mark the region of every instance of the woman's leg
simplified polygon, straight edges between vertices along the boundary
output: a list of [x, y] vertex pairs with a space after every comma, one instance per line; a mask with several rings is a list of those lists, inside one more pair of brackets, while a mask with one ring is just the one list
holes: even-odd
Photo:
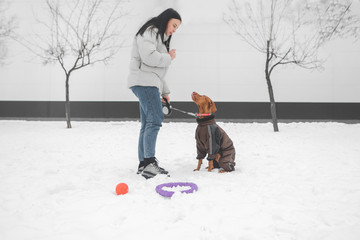
[[141, 127], [139, 136], [138, 147], [138, 158], [141, 163], [144, 159], [144, 135], [146, 126], [146, 122], [145, 118], [146, 118], [144, 111], [142, 109], [141, 104], [139, 101], [140, 115]]
[[156, 87], [148, 87], [136, 86], [132, 88], [134, 93], [138, 98], [140, 102], [141, 127], [139, 139], [139, 159], [141, 162], [141, 159], [155, 157], [155, 152], [157, 136], [161, 126], [164, 118], [161, 107], [161, 103], [159, 91]]
[[161, 103], [160, 96], [158, 89], [154, 87], [143, 87], [137, 86], [132, 88], [132, 89], [135, 94], [139, 99], [140, 105], [141, 123], [142, 123], [140, 132], [139, 141], [139, 157], [140, 163], [138, 169], [138, 173], [142, 173], [140, 174], [147, 179], [155, 176], [158, 174], [169, 174], [166, 170], [158, 166], [157, 161], [155, 157], [155, 150], [157, 137], [159, 130], [162, 125], [162, 122], [164, 118], [161, 107]]
[[146, 96], [147, 104], [145, 112], [146, 112], [146, 123], [144, 135], [144, 158], [148, 158], [155, 157], [155, 152], [157, 137], [164, 118], [162, 111], [160, 96], [157, 88], [149, 88], [146, 92]]

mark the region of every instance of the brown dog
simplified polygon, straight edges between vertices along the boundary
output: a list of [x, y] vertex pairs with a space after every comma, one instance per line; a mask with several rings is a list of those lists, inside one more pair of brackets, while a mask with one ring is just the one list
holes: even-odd
[[198, 166], [194, 171], [199, 171], [201, 167], [203, 158], [204, 159], [206, 155], [208, 155], [207, 159], [209, 162], [208, 171], [212, 171], [213, 168], [220, 168], [220, 172], [229, 172], [235, 170], [235, 149], [232, 141], [228, 136], [223, 129], [218, 126], [215, 121], [215, 117], [214, 113], [218, 110], [217, 109], [214, 103], [209, 97], [193, 92], [192, 95], [192, 99], [198, 106], [200, 115], [197, 119], [198, 124], [195, 136], [197, 148], [197, 152]]

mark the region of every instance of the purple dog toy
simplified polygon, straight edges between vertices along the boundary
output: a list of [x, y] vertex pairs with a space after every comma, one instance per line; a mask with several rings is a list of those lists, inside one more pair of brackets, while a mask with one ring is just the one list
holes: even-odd
[[172, 191], [166, 191], [161, 188], [165, 187], [169, 187], [170, 188], [180, 186], [187, 186], [191, 187], [190, 189], [181, 191], [181, 193], [193, 193], [193, 192], [198, 190], [198, 188], [196, 184], [195, 183], [187, 182], [175, 182], [171, 183], [167, 183], [161, 184], [156, 187], [156, 192], [165, 197], [173, 197], [171, 196], [175, 193]]

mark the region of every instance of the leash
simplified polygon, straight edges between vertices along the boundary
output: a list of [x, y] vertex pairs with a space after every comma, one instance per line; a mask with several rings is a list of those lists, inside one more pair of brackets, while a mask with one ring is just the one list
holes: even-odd
[[163, 102], [163, 108], [162, 108], [164, 115], [169, 116], [171, 115], [172, 110], [173, 110], [189, 115], [197, 118], [198, 117], [212, 116], [214, 114], [210, 113], [204, 114], [199, 113], [195, 113], [189, 112], [176, 108], [172, 107], [169, 102], [168, 102], [166, 98], [163, 98], [165, 102], [164, 104]]

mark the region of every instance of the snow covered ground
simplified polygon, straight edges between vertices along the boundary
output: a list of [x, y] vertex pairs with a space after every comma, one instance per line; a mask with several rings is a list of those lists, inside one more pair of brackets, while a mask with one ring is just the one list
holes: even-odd
[[[140, 124], [136, 121], [122, 122], [73, 122], [73, 129], [65, 129], [65, 122], [26, 121], [0, 121], [0, 239], [6, 240], [47, 239], [55, 240], [72, 239], [80, 240], [103, 239], [200, 239], [209, 240], [213, 239], [270, 240], [274, 239], [325, 240], [360, 240], [360, 124], [326, 123], [296, 123], [280, 124], [280, 133], [273, 133], [271, 123], [218, 123], [232, 139], [237, 151], [237, 167], [235, 172], [223, 174], [206, 171], [204, 165], [200, 172], [191, 171], [196, 167], [196, 154], [194, 134], [197, 123], [165, 123], [159, 134], [157, 149], [157, 155], [162, 167], [170, 171], [171, 177], [160, 176], [147, 180], [136, 174], [137, 164], [137, 141]], [[199, 190], [192, 194], [176, 193], [170, 200], [155, 193], [155, 188], [159, 183], [185, 181], [197, 183]], [[118, 196], [114, 193], [116, 184], [126, 182], [129, 187], [129, 194]]]

